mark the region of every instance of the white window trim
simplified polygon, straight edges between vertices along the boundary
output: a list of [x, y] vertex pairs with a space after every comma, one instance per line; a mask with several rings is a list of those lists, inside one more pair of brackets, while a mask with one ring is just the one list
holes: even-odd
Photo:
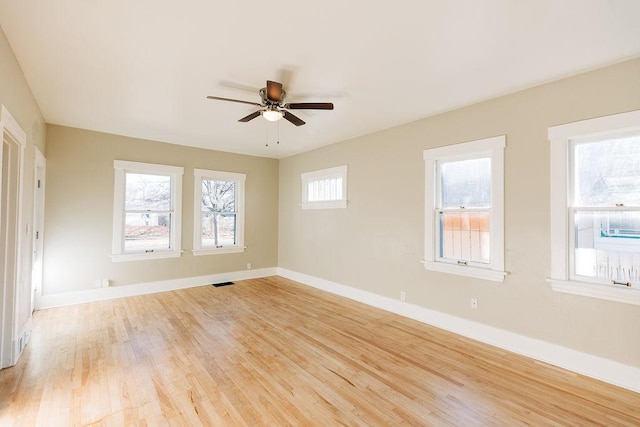
[[[495, 281], [502, 282], [507, 274], [504, 270], [504, 149], [506, 145], [506, 135], [447, 146], [424, 150], [425, 172], [425, 258], [422, 262], [426, 270], [435, 271]], [[437, 200], [436, 188], [437, 170], [437, 160], [442, 159], [462, 159], [476, 157], [482, 154], [489, 154], [492, 159], [492, 204], [490, 222], [491, 244], [491, 262], [486, 268], [467, 265], [459, 265], [438, 261], [437, 250], [437, 220], [436, 216]]]
[[550, 276], [547, 280], [554, 291], [632, 304], [640, 305], [640, 289], [570, 280], [570, 251], [569, 234], [571, 230], [569, 212], [570, 179], [569, 154], [571, 140], [587, 138], [601, 138], [609, 135], [640, 130], [640, 110], [585, 120], [552, 127], [548, 128], [548, 137], [550, 145], [550, 181], [551, 185], [550, 206], [551, 222], [550, 227], [551, 257]]
[[[345, 165], [319, 170], [303, 173], [301, 174], [302, 186], [302, 201], [301, 205], [302, 209], [328, 209], [347, 208], [347, 178], [348, 166]], [[339, 175], [342, 179], [342, 199], [333, 201], [308, 201], [308, 182], [319, 178]]]
[[[118, 160], [114, 160], [115, 179], [114, 190], [114, 216], [111, 260], [115, 262], [170, 258], [180, 257], [182, 252], [181, 247], [182, 179], [183, 171], [182, 167], [153, 164]], [[171, 219], [171, 237], [169, 250], [155, 250], [151, 252], [145, 252], [125, 253], [123, 240], [124, 234], [124, 220], [123, 216], [125, 195], [125, 176], [127, 172], [171, 175], [172, 212]]]
[[[245, 191], [245, 187], [246, 175], [241, 173], [226, 172], [200, 169], [194, 169], [194, 245], [193, 253], [195, 256], [204, 255], [237, 253], [244, 252], [245, 248], [244, 243]], [[201, 211], [202, 187], [202, 179], [209, 179], [225, 181], [236, 181], [236, 198], [235, 202], [236, 206], [236, 245], [218, 248], [202, 247], [201, 242], [201, 230], [202, 226]]]

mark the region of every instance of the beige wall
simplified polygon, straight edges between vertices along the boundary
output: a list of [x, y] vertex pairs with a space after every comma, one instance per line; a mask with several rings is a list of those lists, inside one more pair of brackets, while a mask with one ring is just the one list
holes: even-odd
[[45, 126], [43, 117], [3, 31], [0, 28], [0, 104], [4, 105], [27, 135], [27, 139], [23, 157], [23, 179], [22, 220], [23, 228], [21, 232], [22, 243], [20, 273], [20, 282], [17, 289], [18, 309], [16, 318], [18, 331], [20, 332], [31, 316], [31, 266], [32, 238], [31, 233], [33, 221], [34, 164], [35, 146], [43, 152], [45, 147]]
[[[46, 228], [43, 294], [53, 294], [94, 288], [95, 279], [108, 278], [116, 286], [192, 277], [245, 270], [248, 262], [255, 268], [277, 267], [278, 160], [233, 154], [137, 139], [47, 124], [47, 161]], [[184, 167], [183, 187], [182, 238], [183, 255], [178, 258], [140, 261], [112, 262], [110, 258], [112, 238], [114, 179], [113, 163], [115, 159], [179, 166]], [[197, 256], [193, 256], [193, 202], [194, 168], [246, 173], [245, 253]]]
[[[640, 343], [638, 331], [640, 307], [554, 292], [545, 280], [549, 275], [549, 185], [549, 150], [547, 127], [599, 116], [640, 109], [640, 60], [634, 60], [348, 141], [280, 161], [279, 266], [285, 268], [396, 299], [402, 289], [409, 303], [472, 320], [634, 366], [640, 367]], [[503, 284], [428, 271], [422, 267], [424, 237], [424, 149], [494, 136], [507, 134], [505, 157], [505, 268], [510, 273]], [[300, 173], [348, 163], [348, 208], [335, 210], [303, 210], [299, 207], [301, 190]], [[471, 311], [470, 298], [478, 298], [479, 308]]]
[[[45, 127], [43, 118], [6, 39], [0, 31], [0, 103], [6, 106], [27, 133], [24, 176], [23, 223], [31, 225], [34, 146], [44, 151], [46, 131], [47, 182], [44, 295], [92, 288], [96, 278], [110, 278], [114, 286], [243, 270], [249, 261], [255, 268], [279, 266], [393, 298], [405, 290], [408, 302], [640, 367], [640, 343], [636, 326], [640, 324], [640, 310], [634, 306], [553, 292], [544, 280], [549, 274], [549, 151], [546, 136], [548, 126], [640, 108], [640, 60], [635, 60], [334, 145], [279, 161], [191, 148], [56, 126]], [[505, 206], [506, 268], [510, 273], [503, 284], [425, 271], [419, 261], [423, 256], [424, 149], [498, 135], [507, 134]], [[110, 262], [111, 243], [114, 159], [185, 166], [183, 194], [183, 256], [177, 259], [116, 263]], [[228, 170], [247, 174], [246, 253], [194, 257], [192, 253], [193, 168]], [[343, 164], [349, 164], [349, 208], [340, 210], [300, 210], [300, 172]], [[25, 272], [19, 327], [28, 319], [29, 272]], [[23, 249], [23, 265], [31, 256], [30, 235]], [[479, 310], [470, 310], [469, 299], [478, 298]]]

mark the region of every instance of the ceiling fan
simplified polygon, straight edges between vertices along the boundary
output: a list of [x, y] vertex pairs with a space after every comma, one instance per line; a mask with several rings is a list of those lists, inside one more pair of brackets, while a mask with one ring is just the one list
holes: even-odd
[[277, 82], [267, 80], [266, 87], [259, 90], [259, 94], [261, 98], [261, 103], [214, 96], [207, 96], [208, 99], [227, 101], [241, 103], [258, 106], [260, 110], [254, 112], [238, 120], [240, 122], [247, 122], [261, 115], [268, 121], [277, 121], [283, 118], [295, 125], [300, 126], [306, 124], [303, 120], [291, 113], [289, 110], [307, 109], [316, 110], [334, 110], [333, 103], [284, 103], [286, 92], [282, 89], [282, 84]]

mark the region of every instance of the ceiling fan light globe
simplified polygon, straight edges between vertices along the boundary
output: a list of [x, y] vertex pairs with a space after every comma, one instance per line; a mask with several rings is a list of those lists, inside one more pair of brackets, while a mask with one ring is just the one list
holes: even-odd
[[263, 111], [262, 115], [266, 120], [274, 122], [279, 120], [282, 119], [283, 115], [284, 114], [280, 111], [274, 110], [265, 110], [267, 111]]

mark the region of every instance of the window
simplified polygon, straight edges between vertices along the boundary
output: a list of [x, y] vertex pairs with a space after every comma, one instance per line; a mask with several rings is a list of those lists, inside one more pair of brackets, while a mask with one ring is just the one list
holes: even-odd
[[425, 171], [425, 269], [497, 281], [504, 281], [504, 271], [503, 164], [503, 153], [505, 145], [505, 135], [491, 138], [431, 149], [424, 151]]
[[237, 173], [215, 171], [195, 169], [194, 224], [194, 255], [221, 253], [244, 252], [244, 191], [246, 175]]
[[302, 209], [309, 209], [347, 208], [347, 165], [340, 166], [301, 174], [302, 184]]
[[557, 126], [549, 129], [549, 138], [551, 146], [551, 282], [554, 290], [636, 304], [640, 304], [640, 292], [632, 288], [640, 285], [640, 111], [636, 111]]
[[181, 253], [181, 193], [183, 168], [177, 167], [115, 160], [114, 214], [112, 260], [117, 261], [178, 257]]

